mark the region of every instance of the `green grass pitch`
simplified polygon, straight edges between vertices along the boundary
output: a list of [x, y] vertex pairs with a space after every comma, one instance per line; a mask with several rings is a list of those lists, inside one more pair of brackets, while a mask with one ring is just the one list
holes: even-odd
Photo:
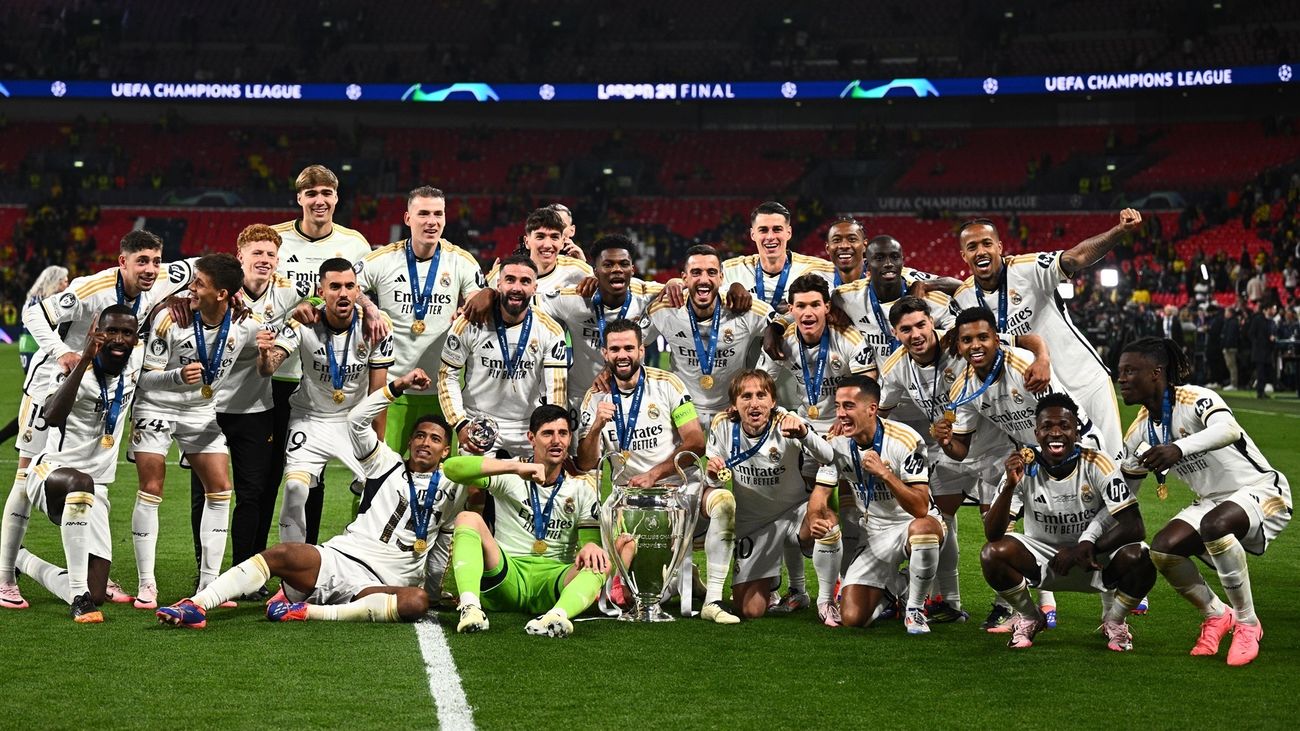
[[[1108, 652], [1096, 630], [1098, 602], [1093, 596], [1059, 594], [1060, 626], [1041, 635], [1033, 650], [1014, 653], [978, 628], [992, 596], [977, 567], [982, 535], [974, 509], [959, 511], [963, 595], [972, 623], [935, 626], [930, 636], [908, 637], [898, 622], [867, 630], [825, 629], [810, 611], [722, 628], [693, 619], [646, 627], [601, 620], [579, 622], [575, 636], [563, 641], [527, 637], [522, 615], [495, 614], [488, 633], [457, 637], [452, 612], [437, 617], [446, 633], [476, 724], [483, 728], [787, 728], [1044, 727], [1091, 728], [1282, 727], [1300, 656], [1300, 592], [1296, 576], [1300, 545], [1293, 527], [1249, 567], [1258, 610], [1266, 631], [1260, 657], [1252, 666], [1235, 670], [1218, 659], [1190, 658], [1199, 616], [1160, 579], [1152, 593], [1152, 614], [1132, 619], [1136, 650], [1126, 654]], [[21, 585], [31, 609], [0, 612], [2, 728], [164, 727], [250, 728], [435, 727], [438, 719], [412, 626], [305, 623], [279, 626], [264, 620], [261, 605], [213, 611], [204, 632], [163, 629], [150, 613], [110, 604], [104, 625], [78, 627], [69, 620], [66, 606], [25, 577]], [[1228, 394], [1239, 419], [1278, 470], [1300, 477], [1300, 404], [1292, 397], [1259, 402], [1245, 394]], [[173, 601], [190, 591], [195, 573], [187, 517], [188, 475], [170, 463], [157, 566], [163, 601]], [[117, 580], [133, 591], [135, 579], [129, 523], [135, 488], [134, 467], [123, 463], [112, 491]], [[0, 347], [0, 416], [6, 420], [16, 413], [20, 378], [14, 346]], [[1176, 480], [1167, 503], [1158, 502], [1150, 486], [1141, 495], [1149, 537], [1191, 496]], [[322, 535], [342, 529], [349, 503], [342, 469], [332, 468]], [[26, 544], [36, 554], [62, 564], [56, 528], [34, 513]], [[9, 444], [0, 459], [8, 476], [17, 462]]]

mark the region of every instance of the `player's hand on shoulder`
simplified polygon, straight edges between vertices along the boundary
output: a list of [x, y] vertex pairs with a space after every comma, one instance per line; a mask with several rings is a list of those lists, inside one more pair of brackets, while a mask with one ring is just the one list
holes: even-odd
[[320, 311], [308, 302], [302, 302], [295, 307], [292, 313], [291, 317], [304, 325], [313, 325], [320, 319]]
[[834, 328], [847, 329], [854, 327], [852, 319], [839, 307], [832, 306], [829, 310], [828, 317], [828, 321]]
[[733, 282], [728, 289], [725, 299], [725, 306], [729, 311], [737, 313], [744, 313], [749, 311], [752, 305], [752, 295], [740, 282]]
[[686, 302], [684, 282], [681, 278], [672, 278], [665, 285], [659, 296], [661, 300], [667, 302], [670, 307], [677, 308], [682, 307]]
[[1120, 227], [1126, 232], [1132, 232], [1138, 229], [1143, 221], [1140, 212], [1132, 208], [1126, 208], [1120, 211]]
[[599, 372], [594, 380], [591, 388], [598, 393], [610, 393], [610, 373], [608, 369], [604, 369]]
[[572, 241], [568, 241], [561, 249], [560, 253], [575, 259], [585, 262], [586, 258], [585, 252], [578, 245]]
[[1046, 393], [1050, 389], [1051, 373], [1050, 362], [1042, 358], [1036, 358], [1025, 371], [1025, 386], [1032, 393], [1038, 395]]
[[390, 335], [391, 329], [387, 320], [382, 317], [372, 317], [364, 320], [365, 332], [365, 338], [367, 342], [373, 345], [379, 343]]
[[191, 362], [181, 368], [181, 377], [184, 384], [191, 385], [198, 383], [202, 378], [203, 368], [202, 364], [195, 362]]
[[764, 352], [772, 359], [778, 361], [783, 361], [788, 357], [786, 353], [782, 328], [778, 325], [774, 323], [770, 323], [764, 330], [762, 347]]
[[781, 417], [779, 424], [782, 434], [788, 438], [793, 438], [800, 439], [806, 436], [808, 432], [808, 426], [806, 422], [796, 414], [789, 412], [785, 412]]
[[232, 322], [238, 323], [242, 322], [252, 314], [252, 310], [245, 303], [241, 293], [237, 292], [230, 297], [229, 306], [231, 310], [231, 316]]
[[166, 303], [166, 307], [175, 325], [186, 328], [192, 326], [195, 301], [188, 297], [173, 296], [168, 298]]
[[598, 281], [594, 276], [586, 276], [576, 286], [576, 291], [578, 295], [585, 299], [590, 299], [596, 293]]
[[466, 320], [475, 325], [484, 325], [488, 320], [490, 314], [497, 303], [497, 292], [490, 287], [485, 287], [472, 295], [464, 302], [462, 315]]

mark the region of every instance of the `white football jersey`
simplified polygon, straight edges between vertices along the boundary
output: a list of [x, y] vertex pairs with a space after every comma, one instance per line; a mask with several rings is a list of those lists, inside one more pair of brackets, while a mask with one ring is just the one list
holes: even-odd
[[[282, 238], [277, 272], [299, 287], [305, 284], [309, 294], [316, 294], [319, 283], [319, 267], [326, 259], [341, 258], [355, 264], [371, 252], [371, 247], [362, 234], [357, 231], [334, 223], [330, 233], [320, 238], [311, 238], [302, 233], [297, 219], [272, 226]], [[295, 359], [287, 359], [276, 372], [275, 379], [298, 381], [302, 375], [300, 363]]]
[[[593, 270], [587, 263], [579, 259], [565, 255], [558, 255], [555, 267], [548, 273], [538, 275], [536, 281], [536, 291], [534, 297], [534, 304], [538, 303], [542, 298], [551, 293], [560, 291], [567, 287], [575, 286], [584, 279], [593, 275]], [[490, 271], [486, 279], [490, 286], [497, 288], [499, 281], [499, 265]]]
[[[954, 434], [968, 434], [979, 429], [981, 420], [985, 420], [1004, 433], [1017, 447], [1035, 444], [1036, 407], [1041, 394], [1034, 394], [1025, 386], [1025, 373], [1033, 361], [1033, 356], [1028, 350], [1000, 345], [1005, 358], [997, 377], [978, 398], [956, 409], [957, 418], [953, 425]], [[972, 395], [982, 387], [982, 381], [967, 363], [949, 389], [948, 400], [955, 403], [964, 394]], [[1079, 405], [1078, 414], [1081, 446], [1095, 448], [1101, 447], [1083, 406]], [[1047, 392], [1068, 393], [1062, 386], [1053, 366], [1051, 381]]]
[[[832, 264], [827, 260], [790, 251], [787, 255], [788, 274], [783, 288], [779, 288], [782, 273], [771, 275], [759, 268], [759, 258], [757, 254], [731, 258], [723, 263], [723, 280], [722, 291], [724, 295], [731, 284], [738, 282], [754, 295], [755, 299], [775, 308], [778, 303], [787, 301], [788, 287], [800, 276], [811, 273], [816, 274], [827, 281], [829, 290], [835, 288], [835, 270]], [[762, 272], [762, 292], [760, 296], [756, 271]]]
[[[215, 394], [217, 413], [245, 414], [269, 411], [274, 407], [270, 383], [272, 379], [261, 376], [257, 368], [258, 348], [244, 348], [238, 354], [227, 378], [227, 386]], [[304, 282], [296, 285], [277, 273], [260, 296], [254, 297], [245, 289], [241, 290], [244, 305], [257, 315], [261, 322], [261, 329], [278, 333], [294, 309], [311, 294]]]
[[[434, 473], [410, 473], [401, 456], [377, 438], [372, 426], [373, 419], [385, 411], [394, 398], [385, 386], [362, 400], [348, 414], [353, 452], [363, 467], [366, 485], [356, 519], [346, 527], [343, 535], [352, 539], [343, 550], [365, 561], [391, 586], [418, 586], [423, 579], [425, 558], [441, 530], [451, 526], [456, 516], [464, 507], [469, 492], [468, 488], [446, 479], [438, 468]], [[421, 511], [429, 498], [429, 489], [434, 488], [425, 553], [415, 552], [415, 519], [410, 497], [412, 485]]]
[[[834, 402], [836, 388], [840, 381], [852, 374], [873, 375], [876, 371], [874, 353], [856, 329], [830, 327], [829, 347], [819, 392], [811, 395], [804, 373], [805, 363], [810, 377], [816, 378], [817, 363], [821, 353], [821, 339], [811, 345], [804, 343], [798, 333], [797, 324], [791, 323], [784, 332], [784, 345], [788, 356], [782, 361], [773, 361], [764, 357], [765, 366], [774, 379], [778, 377], [778, 371], [785, 370], [790, 374], [797, 388], [798, 403], [781, 403], [783, 407], [796, 411], [801, 417], [810, 418], [822, 424], [834, 418], [835, 409]], [[808, 411], [814, 403], [819, 411], [815, 419]]]
[[[1072, 470], [1059, 480], [1051, 476], [1043, 465], [1039, 465], [1034, 476], [1025, 473], [1015, 489], [1013, 500], [1021, 505], [1023, 534], [1055, 546], [1062, 547], [1077, 543], [1090, 524], [1094, 523], [1101, 514], [1113, 515], [1137, 502], [1115, 464], [1103, 453], [1087, 448], [1081, 450]], [[998, 490], [1004, 489], [1007, 480], [1004, 474]]]
[[[135, 417], [161, 418], [198, 424], [216, 419], [215, 394], [229, 385], [227, 381], [237, 356], [243, 348], [257, 349], [256, 336], [261, 323], [254, 313], [241, 322], [231, 322], [222, 356], [211, 383], [214, 398], [205, 398], [202, 394], [203, 381], [170, 389], [155, 389], [141, 392], [134, 409]], [[143, 368], [150, 371], [177, 370], [192, 362], [201, 362], [196, 344], [194, 327], [181, 327], [175, 324], [169, 312], [162, 309], [154, 319], [151, 330], [152, 336], [145, 348]], [[221, 325], [201, 324], [208, 358], [214, 357]], [[197, 311], [194, 316], [199, 321]]]
[[[1006, 289], [1005, 328], [999, 326], [999, 331], [1015, 335], [1034, 334], [1043, 338], [1054, 363], [1069, 365], [1060, 369], [1060, 383], [1068, 393], [1085, 393], [1110, 379], [1109, 373], [1093, 347], [1073, 323], [1057, 290], [1057, 285], [1070, 279], [1061, 268], [1061, 251], [1003, 257], [1002, 281]], [[970, 277], [954, 293], [951, 308], [954, 315], [965, 309], [982, 305], [979, 298], [998, 318], [1001, 313], [1001, 290], [985, 293]]]
[[576, 554], [579, 528], [598, 528], [600, 506], [597, 478], [592, 472], [576, 475], [564, 474], [562, 484], [539, 486], [513, 474], [486, 477], [487, 489], [495, 502], [496, 526], [494, 537], [502, 551], [509, 556], [534, 556], [533, 545], [537, 538], [534, 533], [534, 513], [531, 498], [534, 494], [543, 516], [548, 502], [552, 502], [550, 516], [544, 530], [544, 540], [547, 546], [543, 556], [565, 563], [572, 563]]
[[[871, 445], [859, 446], [859, 458], [854, 458], [850, 437], [842, 435], [829, 438], [834, 454], [834, 461], [818, 470], [816, 481], [819, 486], [832, 488], [843, 479], [849, 485], [859, 509], [865, 517], [865, 526], [869, 531], [911, 521], [915, 518], [900, 506], [891, 490], [881, 480], [875, 480], [868, 495], [869, 503], [863, 498], [872, 477], [861, 467], [860, 456], [871, 449]], [[880, 452], [881, 460], [907, 485], [928, 485], [928, 466], [925, 445], [919, 434], [905, 425], [883, 418], [880, 422], [884, 430]], [[936, 512], [932, 504], [930, 513]]]
[[139, 322], [142, 342], [148, 338], [150, 310], [154, 305], [188, 286], [193, 277], [193, 269], [186, 260], [164, 264], [152, 288], [141, 292], [134, 301], [126, 299], [119, 291], [121, 284], [118, 266], [72, 280], [66, 289], [42, 300], [38, 306], [23, 308], [23, 324], [40, 346], [26, 373], [24, 393], [41, 402], [55, 385], [54, 378], [61, 373], [57, 360], [66, 353], [79, 353], [84, 349], [88, 332], [102, 310], [112, 305], [125, 304], [136, 312]]
[[[314, 325], [303, 325], [291, 319], [280, 331], [274, 344], [300, 363], [304, 376], [299, 387], [289, 399], [294, 413], [331, 421], [346, 420], [349, 411], [368, 394], [370, 370], [389, 369], [394, 363], [392, 334], [373, 347], [364, 340], [365, 326], [359, 309], [350, 327], [337, 332], [328, 325], [323, 311]], [[342, 378], [343, 402], [335, 402], [335, 387], [331, 373], [327, 341], [331, 344]]]
[[[1291, 501], [1289, 483], [1285, 475], [1272, 467], [1249, 435], [1242, 430], [1240, 438], [1231, 445], [1212, 450], [1189, 453], [1187, 449], [1171, 471], [1185, 481], [1198, 498], [1220, 500], [1242, 488], [1257, 488], [1267, 492], [1274, 491], [1288, 506]], [[1225, 400], [1217, 392], [1191, 384], [1175, 387], [1172, 409], [1171, 437], [1177, 445], [1180, 440], [1209, 428], [1221, 418], [1235, 418]], [[1164, 443], [1163, 425], [1158, 421], [1154, 424], [1155, 442], [1148, 430], [1152, 417], [1143, 406], [1126, 433], [1124, 442], [1125, 456], [1121, 467], [1124, 474], [1140, 478], [1148, 473], [1137, 460], [1142, 445], [1153, 446]]]
[[[125, 425], [129, 423], [128, 413], [135, 394], [144, 354], [144, 344], [138, 344], [133, 350], [121, 374], [115, 377], [103, 373], [102, 390], [100, 377], [93, 364], [84, 374], [63, 429], [51, 428], [44, 452], [33, 460], [33, 464], [48, 463], [74, 468], [86, 474], [98, 485], [108, 486], [115, 478], [119, 448]], [[119, 382], [122, 387], [121, 406], [112, 432], [113, 442], [106, 448], [101, 441], [106, 433], [107, 410], [104, 393], [111, 402], [116, 398]]]
[[[876, 363], [883, 363], [899, 345], [894, 338], [889, 318], [892, 307], [897, 301], [878, 301], [879, 313], [872, 307], [869, 294], [870, 280], [862, 279], [836, 288], [832, 295], [832, 303], [844, 312], [852, 321], [855, 327], [874, 351]], [[947, 329], [955, 318], [950, 311], [950, 298], [942, 292], [932, 291], [927, 293], [925, 299], [929, 307], [936, 329]], [[905, 271], [904, 280], [908, 280]]]
[[[564, 331], [554, 319], [535, 308], [529, 308], [530, 316], [525, 321], [505, 329], [506, 348], [503, 352], [495, 326], [495, 316], [482, 326], [473, 324], [461, 316], [454, 322], [442, 353], [442, 366], [439, 372], [439, 399], [445, 416], [454, 427], [463, 420], [484, 416], [491, 417], [500, 423], [527, 424], [533, 410], [540, 404], [567, 405], [566, 377], [569, 360]], [[513, 374], [507, 371], [507, 362], [515, 357], [525, 324], [530, 322], [528, 338]], [[464, 386], [459, 384], [463, 374]]]
[[[605, 368], [599, 319], [594, 299], [585, 299], [577, 293], [576, 287], [567, 287], [562, 290], [553, 291], [538, 299], [538, 307], [559, 322], [570, 334], [573, 362], [568, 374], [570, 402], [576, 408], [580, 408], [580, 400], [591, 386], [599, 372]], [[647, 313], [651, 303], [663, 290], [662, 284], [633, 278], [629, 283], [624, 305], [617, 307], [602, 307], [605, 324], [624, 318], [638, 323]]]
[[[630, 452], [626, 468], [627, 477], [643, 474], [671, 457], [680, 442], [676, 434], [677, 429], [697, 418], [695, 408], [684, 384], [676, 375], [656, 368], [643, 367], [644, 381], [639, 408], [635, 414], [636, 421], [627, 444], [620, 445], [618, 434], [617, 419], [611, 419], [603, 428], [600, 437], [602, 455], [625, 450]], [[594, 391], [589, 389], [583, 398], [578, 438], [585, 438], [590, 432], [599, 403], [613, 401], [613, 394]], [[632, 408], [635, 389], [625, 391], [619, 388], [619, 393], [624, 423], [629, 423], [633, 416]], [[676, 473], [664, 480], [665, 484], [682, 484]], [[610, 387], [617, 387], [612, 378]]]
[[[689, 304], [674, 309], [666, 301], [655, 302], [641, 324], [647, 340], [662, 336], [667, 342], [672, 361], [672, 371], [684, 380], [699, 411], [713, 414], [729, 407], [728, 388], [734, 376], [747, 368], [749, 354], [761, 341], [772, 314], [771, 308], [755, 299], [748, 312], [736, 313], [726, 309], [719, 299], [715, 299], [715, 308], [720, 308], [719, 331], [712, 370], [713, 386], [706, 389], [701, 382], [703, 376], [691, 324], [695, 316]], [[707, 346], [712, 330], [712, 319], [696, 320], [701, 341]]]
[[743, 428], [735, 429], [739, 422], [722, 418], [715, 419], [706, 445], [706, 456], [730, 460], [738, 446], [737, 457], [760, 445], [753, 455], [730, 467], [736, 504], [736, 523], [740, 525], [761, 525], [771, 523], [808, 499], [809, 489], [803, 474], [804, 460], [813, 460], [819, 465], [830, 463], [834, 455], [829, 444], [809, 426], [809, 431], [803, 440], [786, 437], [776, 425], [777, 421], [785, 412], [778, 409], [773, 412], [772, 421], [762, 435], [750, 436]]
[[[423, 292], [430, 276], [434, 277], [428, 308], [423, 319], [425, 329], [420, 334], [411, 330], [415, 320], [414, 307], [416, 293], [410, 280], [408, 264], [408, 239], [392, 243], [369, 253], [356, 265], [358, 280], [362, 289], [373, 294], [373, 301], [392, 321], [395, 370], [403, 375], [418, 367], [432, 375], [436, 373], [441, 361], [440, 355], [454, 316], [461, 301], [471, 296], [484, 286], [484, 278], [477, 262], [468, 252], [446, 240], [440, 240], [432, 258], [415, 261], [419, 292]], [[435, 258], [437, 262], [437, 271], [431, 272]], [[423, 393], [412, 389], [411, 394]]]

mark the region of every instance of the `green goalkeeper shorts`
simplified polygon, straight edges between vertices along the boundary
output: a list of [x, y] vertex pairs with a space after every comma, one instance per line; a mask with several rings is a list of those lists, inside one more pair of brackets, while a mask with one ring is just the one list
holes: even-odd
[[554, 606], [564, 586], [564, 578], [572, 565], [542, 556], [508, 556], [502, 552], [502, 562], [494, 572], [485, 573], [482, 580], [481, 599], [484, 609], [488, 611], [515, 611], [536, 615], [546, 612]]

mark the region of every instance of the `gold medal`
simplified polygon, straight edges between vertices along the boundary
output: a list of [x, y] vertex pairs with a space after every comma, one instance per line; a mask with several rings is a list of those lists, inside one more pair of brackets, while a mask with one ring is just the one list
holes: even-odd
[[944, 420], [951, 424], [956, 422], [956, 414], [955, 410], [949, 410], [944, 410], [942, 415]]
[[1157, 483], [1156, 492], [1157, 495], [1160, 500], [1166, 500], [1168, 497], [1168, 488], [1166, 484], [1161, 483]]
[[106, 449], [110, 449], [114, 446], [115, 442], [114, 436], [111, 434], [105, 434], [101, 439], [101, 446]]
[[701, 379], [701, 385], [704, 389], [708, 390], [713, 388], [715, 382], [713, 377], [710, 375], [703, 375]]
[[214, 392], [212, 386], [208, 384], [204, 384], [201, 388], [200, 392], [202, 397], [206, 399], [210, 399], [213, 398]]
[[813, 405], [808, 408], [808, 414], [809, 418], [815, 420], [819, 418], [820, 411], [816, 405]]
[[413, 544], [413, 548], [414, 552], [419, 553], [424, 553], [427, 549], [427, 541], [422, 538], [417, 538]]
[[539, 556], [543, 555], [547, 549], [547, 544], [545, 540], [541, 539], [536, 539], [534, 542], [532, 547], [533, 553]]
[[724, 467], [717, 472], [717, 478], [720, 483], [725, 483], [731, 480], [733, 475], [731, 469]]
[[1023, 462], [1026, 466], [1034, 463], [1035, 459], [1035, 453], [1031, 448], [1026, 447], [1019, 449], [1019, 454]]
[[412, 323], [411, 328], [412, 332], [417, 335], [424, 334], [426, 327], [425, 322], [421, 320], [417, 320]]
[[338, 404], [342, 404], [346, 398], [343, 390], [339, 389], [334, 389], [332, 396], [334, 403]]

